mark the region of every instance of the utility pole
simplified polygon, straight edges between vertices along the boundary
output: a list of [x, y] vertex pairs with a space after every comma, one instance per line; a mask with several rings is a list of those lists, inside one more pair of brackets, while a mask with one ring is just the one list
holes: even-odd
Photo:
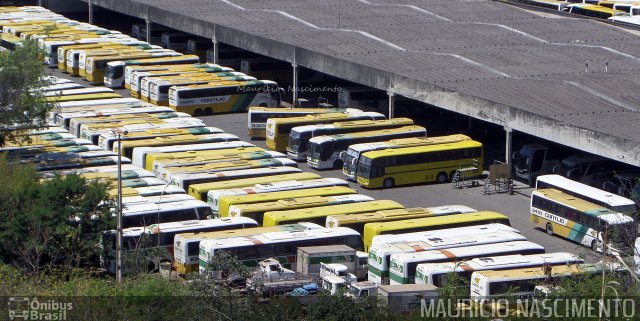
[[112, 131], [116, 136], [118, 144], [118, 153], [117, 176], [117, 218], [116, 253], [116, 278], [118, 283], [122, 283], [122, 269], [123, 235], [122, 208], [122, 172], [121, 168], [122, 144], [123, 136], [127, 134], [127, 131], [120, 128], [118, 128]]

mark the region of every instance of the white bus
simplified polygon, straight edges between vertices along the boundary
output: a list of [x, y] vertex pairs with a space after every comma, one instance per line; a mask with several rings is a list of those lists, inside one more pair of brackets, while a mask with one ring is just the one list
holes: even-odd
[[418, 264], [425, 263], [432, 263], [451, 262], [470, 259], [489, 255], [493, 255], [497, 256], [502, 255], [525, 254], [540, 254], [545, 252], [544, 246], [528, 241], [515, 241], [513, 242], [503, 242], [444, 249], [412, 253], [395, 253], [390, 256], [389, 281], [389, 285], [406, 284], [410, 284], [415, 283], [416, 271]]
[[146, 163], [146, 156], [151, 153], [168, 153], [206, 150], [227, 149], [245, 147], [253, 147], [256, 145], [243, 141], [232, 141], [228, 142], [210, 143], [201, 144], [179, 145], [156, 147], [139, 147], [133, 150], [132, 164], [145, 168], [147, 168]]
[[464, 279], [465, 282], [469, 282], [472, 273], [476, 271], [493, 270], [504, 270], [537, 267], [540, 267], [546, 264], [552, 265], [562, 265], [582, 263], [584, 261], [573, 253], [560, 252], [556, 253], [551, 253], [524, 255], [520, 254], [501, 256], [481, 257], [459, 262], [433, 263], [421, 263], [416, 267], [415, 284], [430, 284], [439, 287], [447, 285], [452, 279], [456, 275]]
[[572, 180], [556, 174], [546, 175], [538, 176], [536, 182], [536, 189], [543, 189], [552, 188], [587, 201], [610, 209], [624, 214], [634, 216], [637, 212], [636, 203], [632, 200], [603, 190]]
[[[246, 160], [235, 160], [198, 165], [169, 167], [159, 171], [156, 175], [164, 179], [169, 182], [173, 181], [175, 175], [182, 174], [209, 173], [215, 173], [223, 171], [249, 169], [256, 168], [289, 167], [294, 167], [298, 165], [295, 162], [286, 158], [266, 158], [268, 159]], [[188, 189], [188, 185], [183, 188]]]
[[171, 222], [191, 220], [201, 220], [213, 217], [210, 206], [202, 201], [194, 200], [163, 203], [153, 205], [145, 204], [134, 204], [123, 206], [122, 215], [122, 220], [123, 228], [146, 226], [153, 224]]
[[[90, 123], [84, 122], [79, 126], [80, 130], [75, 133], [79, 133], [80, 138], [90, 139], [94, 144], [98, 144], [100, 135], [111, 133], [115, 128], [120, 127], [128, 131], [138, 131], [150, 129], [171, 128], [205, 127], [205, 123], [198, 119], [190, 117], [186, 118], [181, 118], [180, 116], [171, 118], [153, 117], [148, 117], [151, 115], [145, 115], [140, 118], [133, 117], [129, 120], [123, 119], [123, 121], [94, 122]], [[71, 122], [71, 126], [73, 126], [73, 119]]]
[[360, 157], [364, 152], [372, 151], [408, 147], [428, 145], [449, 143], [468, 140], [472, 139], [466, 135], [458, 134], [453, 135], [430, 137], [419, 137], [396, 139], [380, 142], [351, 144], [346, 152], [340, 153], [340, 158], [343, 163], [343, 173], [350, 179], [356, 181], [357, 170], [359, 163]]
[[259, 227], [243, 229], [227, 230], [223, 232], [199, 233], [185, 233], [177, 234], [174, 239], [174, 267], [179, 274], [187, 274], [193, 272], [198, 271], [199, 251], [199, 245], [201, 240], [212, 238], [243, 236], [256, 235], [271, 232], [281, 232], [285, 231], [294, 232], [298, 232], [315, 229], [322, 229], [322, 226], [312, 223], [300, 223], [270, 227]]
[[174, 167], [189, 166], [202, 165], [210, 163], [224, 162], [246, 160], [251, 160], [275, 158], [285, 158], [284, 154], [278, 152], [268, 151], [255, 151], [251, 152], [243, 153], [232, 152], [221, 154], [206, 155], [189, 157], [183, 157], [176, 159], [170, 159], [154, 160], [152, 170], [156, 175], [160, 175], [168, 168]]
[[311, 230], [287, 232], [273, 232], [249, 236], [209, 239], [200, 241], [199, 268], [201, 272], [205, 272], [209, 263], [213, 260], [218, 252], [225, 251], [236, 257], [241, 263], [250, 268], [256, 268], [259, 262], [265, 259], [272, 258], [278, 259], [286, 269], [296, 264], [297, 252], [298, 247], [334, 245], [346, 245], [357, 250], [362, 250], [362, 240], [359, 233], [349, 228], [335, 228], [331, 229], [321, 228]]
[[171, 183], [181, 187], [187, 190], [191, 184], [217, 182], [231, 180], [250, 178], [254, 177], [275, 175], [293, 173], [299, 173], [303, 171], [299, 168], [288, 166], [278, 166], [276, 167], [263, 167], [237, 170], [237, 169], [221, 171], [217, 171], [194, 173], [177, 173], [171, 175]]
[[[175, 236], [182, 233], [197, 233], [248, 228], [257, 226], [256, 222], [248, 218], [227, 218], [223, 219], [195, 220], [155, 224], [145, 227], [133, 227], [123, 229], [123, 251], [132, 251], [153, 248], [163, 248], [167, 251], [148, 260], [153, 264], [149, 266], [149, 270], [158, 270], [160, 263], [165, 261], [170, 262], [174, 260], [173, 249]], [[115, 273], [116, 230], [111, 230], [103, 233], [102, 238], [102, 246], [106, 251], [101, 258], [101, 262], [106, 269], [111, 273]]]
[[396, 128], [350, 133], [321, 136], [311, 138], [308, 143], [308, 149], [307, 162], [310, 167], [316, 169], [338, 169], [343, 167], [343, 163], [339, 156], [348, 149], [350, 145], [357, 143], [372, 142], [383, 140], [426, 136], [427, 132], [424, 127], [412, 125]]
[[362, 112], [360, 109], [354, 109], [320, 108], [303, 108], [261, 107], [251, 106], [248, 111], [248, 118], [247, 122], [248, 126], [248, 133], [249, 137], [266, 138], [266, 132], [267, 122], [269, 118], [281, 118], [301, 116], [310, 114], [331, 113], [353, 113]]
[[452, 234], [448, 228], [440, 231], [437, 236], [427, 237], [418, 241], [403, 242], [384, 244], [380, 244], [376, 246], [372, 246], [368, 252], [369, 256], [368, 262], [369, 266], [368, 276], [368, 280], [377, 284], [389, 284], [389, 274], [390, 256], [395, 253], [415, 253], [421, 251], [485, 244], [501, 242], [522, 241], [526, 241], [525, 237], [518, 233], [503, 231], [498, 231], [476, 234], [456, 234], [462, 231], [455, 231]]
[[137, 108], [123, 107], [124, 108], [102, 109], [95, 111], [71, 112], [65, 112], [57, 113], [55, 117], [55, 123], [60, 126], [62, 126], [67, 129], [69, 129], [69, 123], [72, 118], [85, 117], [94, 117], [100, 115], [134, 114], [149, 113], [171, 112], [173, 110], [167, 107], [141, 107]]
[[91, 94], [104, 93], [114, 93], [113, 89], [101, 87], [93, 87], [89, 88], [81, 88], [69, 89], [54, 91], [46, 91], [42, 93], [44, 97], [70, 96], [79, 95]]
[[221, 190], [210, 190], [207, 194], [207, 202], [211, 205], [214, 212], [219, 213], [219, 201], [221, 196], [256, 194], [290, 190], [294, 190], [332, 186], [344, 186], [348, 187], [349, 183], [341, 179], [333, 178], [319, 178], [321, 179], [316, 179], [301, 181], [288, 181], [276, 182], [269, 184], [258, 184], [252, 187]]
[[[173, 185], [168, 185], [163, 185], [148, 186], [138, 187], [123, 187], [122, 192], [123, 197], [139, 196], [143, 197], [158, 196], [162, 195], [185, 194], [185, 190], [177, 186]], [[116, 197], [117, 195], [117, 189], [113, 188], [109, 192], [110, 195]]]
[[[128, 132], [124, 139], [129, 141], [146, 139], [165, 136], [171, 136], [187, 134], [197, 135], [210, 134], [214, 134], [225, 133], [222, 129], [215, 127], [202, 127], [196, 120], [196, 123], [190, 122], [186, 122], [182, 125], [178, 123], [176, 124], [168, 124], [168, 126], [160, 126], [156, 128], [145, 128], [146, 126], [126, 125], [119, 128]], [[101, 134], [98, 139], [98, 146], [107, 150], [113, 150], [113, 145], [119, 138], [112, 132], [106, 132], [108, 133]]]
[[124, 206], [133, 205], [146, 204], [150, 206], [157, 206], [157, 204], [184, 201], [192, 200], [196, 199], [187, 194], [169, 194], [165, 195], [143, 196], [136, 195], [136, 196], [122, 196], [122, 203]]

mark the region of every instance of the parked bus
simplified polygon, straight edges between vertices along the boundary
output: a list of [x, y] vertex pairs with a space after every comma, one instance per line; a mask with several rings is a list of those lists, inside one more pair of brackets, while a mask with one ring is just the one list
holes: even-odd
[[[202, 233], [226, 230], [252, 228], [257, 226], [256, 222], [247, 218], [226, 218], [224, 219], [196, 220], [163, 223], [155, 224], [145, 227], [137, 227], [127, 228], [123, 230], [123, 251], [132, 251], [156, 248], [164, 249], [164, 251], [154, 253], [152, 257], [147, 258], [149, 270], [153, 271], [158, 270], [161, 262], [172, 262], [174, 259], [174, 240], [176, 235], [183, 233]], [[106, 252], [101, 255], [101, 262], [106, 269], [111, 273], [115, 273], [116, 230], [111, 230], [103, 233], [101, 239], [103, 248]]]
[[88, 94], [111, 93], [115, 92], [111, 89], [102, 87], [94, 87], [90, 88], [84, 88], [68, 89], [56, 91], [47, 91], [42, 93], [43, 97], [66, 96], [84, 95]]
[[226, 133], [221, 133], [217, 134], [193, 135], [188, 134], [171, 136], [165, 136], [148, 139], [129, 141], [115, 142], [113, 145], [113, 150], [116, 151], [119, 149], [119, 145], [122, 144], [122, 152], [124, 156], [131, 158], [134, 149], [140, 147], [155, 147], [177, 145], [181, 144], [185, 145], [194, 144], [212, 143], [230, 141], [237, 141], [238, 137], [234, 135]]
[[263, 176], [245, 179], [232, 180], [212, 183], [193, 184], [189, 187], [188, 192], [189, 194], [197, 199], [205, 201], [207, 200], [207, 193], [211, 190], [216, 190], [251, 187], [257, 184], [271, 183], [285, 181], [296, 180], [301, 181], [322, 178], [318, 174], [306, 172], [300, 172], [302, 173], [297, 173], [277, 175], [273, 175]]
[[84, 139], [74, 138], [67, 138], [69, 139], [46, 140], [38, 140], [37, 142], [27, 143], [26, 142], [22, 143], [5, 142], [4, 146], [0, 150], [3, 152], [10, 151], [19, 152], [16, 150], [23, 149], [31, 149], [35, 147], [64, 147], [82, 145], [89, 145], [92, 143], [89, 141]]
[[[188, 152], [190, 151], [195, 153], [197, 151], [223, 149], [229, 149], [245, 147], [253, 147], [256, 145], [242, 141], [232, 141], [228, 142], [210, 143], [182, 145], [177, 145], [157, 147], [140, 147], [134, 150], [132, 163], [143, 168], [148, 169], [152, 168], [153, 161], [156, 159], [162, 158], [161, 154], [167, 153]], [[148, 162], [146, 157], [153, 155], [153, 158], [149, 158]]]
[[395, 138], [401, 138], [420, 137], [425, 136], [427, 132], [424, 127], [412, 125], [396, 128], [350, 133], [330, 135], [314, 137], [309, 140], [308, 147], [307, 162], [310, 167], [316, 169], [338, 169], [343, 167], [343, 163], [340, 157], [351, 145], [356, 143], [371, 142]]
[[570, 3], [566, 1], [552, 0], [517, 0], [517, 2], [534, 6], [550, 9], [557, 11], [565, 11], [565, 10]]
[[415, 279], [415, 284], [430, 284], [439, 287], [447, 286], [455, 277], [459, 277], [470, 284], [471, 278], [471, 274], [476, 271], [495, 270], [508, 270], [526, 268], [542, 267], [544, 265], [551, 265], [551, 266], [583, 263], [583, 260], [574, 254], [563, 252], [554, 253], [533, 254], [525, 255], [519, 254], [500, 256], [480, 257], [459, 262], [429, 263], [422, 263], [417, 265]]
[[84, 126], [80, 133], [80, 137], [91, 140], [94, 144], [98, 144], [100, 135], [108, 135], [116, 128], [122, 128], [128, 131], [136, 131], [152, 129], [183, 128], [204, 127], [205, 125], [201, 120], [189, 117], [190, 118], [156, 118], [152, 117], [140, 118], [130, 117], [130, 119], [119, 122], [105, 122], [97, 124], [93, 126]]
[[430, 137], [418, 137], [395, 139], [381, 142], [359, 143], [350, 145], [346, 152], [340, 154], [340, 158], [343, 163], [343, 173], [350, 179], [355, 181], [357, 176], [357, 168], [359, 165], [361, 155], [366, 152], [380, 150], [419, 146], [433, 145], [457, 142], [471, 140], [471, 138], [465, 135], [459, 134], [454, 135]]
[[248, 136], [254, 138], [266, 138], [266, 125], [269, 118], [282, 118], [295, 117], [313, 114], [345, 113], [353, 113], [362, 112], [361, 110], [355, 109], [320, 108], [294, 108], [272, 107], [258, 107], [254, 106], [249, 108], [248, 113]]
[[479, 234], [468, 234], [464, 235], [454, 234], [447, 234], [445, 230], [441, 230], [440, 236], [434, 239], [427, 238], [409, 242], [398, 242], [385, 244], [381, 244], [371, 248], [368, 252], [368, 271], [367, 280], [380, 285], [389, 284], [389, 277], [390, 261], [391, 255], [399, 253], [417, 253], [425, 251], [438, 250], [445, 249], [449, 250], [453, 248], [468, 246], [473, 246], [503, 242], [527, 241], [525, 237], [518, 233], [505, 231], [501, 231], [487, 232]]
[[182, 86], [205, 85], [211, 83], [218, 83], [219, 85], [249, 81], [254, 81], [257, 79], [245, 75], [241, 73], [232, 71], [217, 71], [219, 68], [207, 68], [207, 69], [194, 72], [182, 72], [176, 75], [145, 77], [141, 80], [140, 95], [141, 99], [158, 105], [169, 106], [169, 89], [175, 86]]
[[352, 214], [380, 211], [378, 210], [398, 209], [405, 207], [401, 204], [391, 200], [376, 200], [374, 201], [362, 202], [355, 204], [345, 204], [310, 208], [297, 210], [279, 211], [268, 212], [264, 213], [263, 226], [269, 226], [287, 224], [306, 221], [318, 224], [322, 224], [326, 222], [326, 216], [331, 215], [343, 214], [354, 213]]
[[618, 16], [624, 16], [628, 14], [623, 11], [591, 4], [567, 4], [568, 12], [571, 13], [602, 19], [607, 19], [611, 17]]
[[227, 230], [218, 232], [192, 233], [185, 233], [177, 234], [174, 239], [174, 267], [178, 274], [182, 275], [198, 271], [199, 253], [199, 245], [201, 240], [208, 239], [213, 239], [225, 237], [238, 237], [252, 235], [257, 235], [274, 232], [301, 232], [313, 229], [322, 229], [322, 226], [311, 223], [298, 223], [298, 224], [275, 226], [276, 227], [259, 227], [240, 229]]
[[245, 111], [250, 106], [277, 107], [281, 105], [281, 90], [275, 82], [264, 80], [250, 81], [225, 84], [225, 83], [218, 84], [214, 83], [204, 85], [182, 86], [177, 86], [169, 88], [169, 106], [173, 108], [177, 111], [182, 111], [197, 116], [221, 113]]
[[289, 181], [273, 182], [262, 184], [257, 184], [250, 187], [221, 190], [210, 190], [207, 195], [207, 201], [212, 207], [214, 211], [220, 214], [220, 198], [224, 196], [239, 195], [256, 194], [295, 190], [332, 186], [344, 186], [348, 187], [348, 183], [342, 179], [332, 178], [319, 178], [317, 179], [298, 181]]
[[633, 200], [578, 182], [571, 180], [560, 175], [553, 174], [549, 175], [538, 176], [536, 182], [536, 189], [548, 189], [550, 188], [558, 190], [564, 193], [607, 208], [633, 217], [637, 212], [636, 204]]
[[146, 226], [153, 224], [172, 222], [194, 220], [203, 220], [213, 217], [210, 206], [202, 201], [193, 200], [158, 204], [156, 206], [150, 206], [147, 204], [135, 204], [123, 206], [122, 215], [122, 220], [123, 228]]
[[459, 214], [455, 214], [443, 216], [422, 218], [403, 220], [381, 223], [367, 223], [364, 227], [364, 239], [365, 251], [368, 251], [374, 237], [378, 235], [408, 233], [440, 229], [446, 229], [454, 227], [458, 227], [478, 225], [493, 223], [498, 223], [506, 225], [510, 225], [509, 218], [505, 215], [500, 213], [489, 211], [479, 211], [479, 212]]
[[180, 32], [166, 32], [161, 35], [161, 43], [163, 48], [181, 51], [185, 51], [187, 48], [187, 43], [189, 39], [193, 38], [193, 36], [189, 34]]
[[141, 74], [139, 77], [144, 77], [152, 75], [157, 72], [161, 75], [165, 72], [176, 72], [179, 74], [180, 71], [193, 71], [202, 68], [212, 67], [215, 68], [222, 68], [219, 65], [206, 63], [180, 63], [176, 64], [164, 64], [142, 65], [130, 65], [125, 67], [124, 72], [124, 85], [126, 89], [130, 89], [133, 83], [139, 86], [140, 82], [140, 78], [134, 83], [134, 75]]
[[220, 171], [213, 171], [194, 173], [177, 173], [172, 175], [172, 184], [178, 185], [186, 190], [193, 184], [204, 183], [211, 183], [232, 180], [251, 178], [270, 175], [274, 175], [294, 173], [299, 173], [303, 171], [298, 168], [289, 166], [276, 166], [272, 167], [263, 167], [244, 169], [236, 169]]
[[511, 297], [521, 299], [525, 299], [533, 296], [536, 285], [541, 284], [546, 279], [551, 279], [557, 281], [560, 279], [570, 277], [579, 283], [581, 278], [590, 276], [602, 272], [603, 266], [594, 264], [576, 264], [574, 265], [560, 265], [551, 267], [551, 276], [545, 274], [541, 268], [536, 267], [495, 271], [491, 270], [474, 272], [471, 276], [470, 295], [470, 299], [480, 302], [486, 302], [486, 299]]
[[116, 93], [112, 92], [101, 92], [103, 93], [83, 94], [64, 96], [48, 96], [43, 99], [49, 102], [55, 103], [75, 101], [94, 100], [116, 98], [122, 98], [122, 96]]
[[101, 84], [104, 82], [104, 78], [107, 68], [107, 63], [114, 61], [125, 61], [135, 59], [137, 59], [167, 57], [182, 56], [180, 53], [171, 51], [167, 52], [150, 52], [127, 54], [119, 54], [107, 56], [91, 56], [86, 58], [85, 73], [84, 77], [88, 82], [93, 83]]
[[[182, 194], [186, 192], [183, 189], [177, 186], [173, 185], [168, 185], [164, 184], [166, 185], [161, 185], [141, 187], [122, 187], [122, 196], [125, 197], [141, 196], [145, 197], [152, 196], [163, 195]], [[108, 191], [110, 197], [117, 197], [117, 188], [113, 188]]]
[[367, 112], [361, 113], [343, 113], [315, 114], [284, 118], [275, 118], [267, 120], [266, 131], [266, 145], [273, 150], [281, 152], [285, 152], [289, 138], [289, 135], [293, 127], [317, 124], [325, 124], [346, 121], [361, 120], [365, 119], [374, 120], [380, 120], [385, 119], [385, 116], [379, 113]]
[[187, 194], [182, 193], [178, 194], [174, 194], [151, 196], [122, 196], [122, 202], [123, 206], [138, 204], [146, 204], [149, 206], [157, 206], [157, 204], [175, 202], [179, 201], [183, 201], [194, 200], [194, 198]]
[[[120, 127], [121, 128], [128, 131], [124, 138], [128, 141], [132, 141], [162, 137], [168, 137], [180, 135], [194, 135], [219, 134], [225, 132], [218, 127], [184, 127], [174, 126], [166, 128], [154, 128], [148, 129], [141, 127], [142, 130], [137, 130], [136, 126], [128, 126], [124, 128]], [[107, 133], [99, 136], [98, 143], [99, 146], [107, 150], [112, 150], [114, 144], [118, 138], [114, 133]]]
[[[237, 170], [257, 168], [289, 167], [294, 167], [298, 165], [294, 162], [286, 158], [272, 158], [268, 159], [227, 161], [190, 166], [173, 167], [165, 168], [156, 174], [158, 176], [171, 183], [175, 175], [186, 174], [209, 173], [209, 174], [231, 170]], [[182, 186], [183, 188], [188, 189], [188, 186]]]
[[95, 166], [114, 165], [119, 161], [123, 164], [129, 164], [131, 163], [130, 159], [123, 157], [119, 158], [113, 155], [96, 157], [79, 157], [78, 154], [72, 153], [56, 153], [54, 154], [45, 154], [36, 156], [32, 161], [37, 171], [43, 171], [60, 170]]
[[212, 163], [235, 161], [245, 161], [278, 158], [284, 158], [284, 155], [280, 153], [271, 151], [261, 151], [257, 152], [245, 152], [233, 154], [234, 153], [227, 153], [215, 155], [206, 155], [186, 158], [178, 159], [171, 159], [164, 161], [158, 161], [154, 162], [153, 169], [152, 171], [157, 175], [161, 175], [167, 168], [189, 166], [204, 165]]
[[269, 202], [287, 198], [318, 196], [329, 196], [353, 194], [357, 194], [357, 191], [345, 186], [326, 186], [322, 187], [318, 187], [283, 191], [278, 191], [259, 194], [231, 195], [221, 196], [218, 202], [218, 217], [225, 217], [229, 215], [229, 210], [231, 206], [248, 204]]
[[413, 184], [433, 181], [443, 183], [451, 179], [457, 169], [464, 167], [476, 167], [475, 174], [479, 176], [482, 172], [483, 157], [482, 144], [473, 140], [454, 143], [392, 149], [367, 152], [362, 154], [357, 171], [357, 182], [367, 188], [390, 188], [397, 185]]
[[374, 199], [369, 196], [358, 194], [352, 195], [320, 196], [299, 197], [301, 198], [292, 197], [269, 202], [249, 204], [239, 204], [231, 206], [228, 211], [228, 216], [238, 216], [249, 217], [259, 222], [263, 222], [264, 212], [285, 211], [297, 209], [315, 208], [320, 207], [335, 205], [374, 201]]
[[595, 251], [602, 251], [605, 238], [608, 242], [607, 247], [625, 251], [633, 244], [637, 231], [637, 225], [631, 217], [564, 193], [554, 189], [542, 189], [531, 192], [530, 219], [534, 226], [543, 229], [550, 235], [557, 235], [586, 246], [590, 247]]
[[285, 268], [289, 268], [296, 263], [297, 251], [298, 247], [313, 246], [338, 245], [346, 245], [357, 250], [362, 248], [360, 234], [348, 228], [342, 228], [328, 229], [322, 228], [302, 231], [273, 232], [256, 235], [225, 238], [212, 238], [201, 241], [199, 246], [200, 250], [199, 259], [199, 269], [202, 273], [207, 270], [207, 266], [219, 251], [226, 251], [236, 258], [244, 265], [250, 268], [256, 268], [260, 261], [270, 258], [276, 258]]
[[[103, 130], [109, 130], [129, 124], [135, 124], [162, 121], [171, 119], [188, 122], [202, 122], [201, 120], [195, 119], [183, 113], [168, 112], [164, 113], [136, 114], [132, 116], [123, 114], [113, 115], [98, 115], [94, 117], [72, 118], [69, 123], [69, 132], [80, 137], [89, 139], [96, 131]], [[86, 137], [81, 137], [84, 130]]]
[[[147, 154], [144, 167], [149, 170], [155, 171], [160, 167], [164, 167], [164, 164], [170, 164], [177, 163], [183, 160], [188, 160], [188, 162], [197, 161], [197, 157], [203, 160], [208, 159], [211, 157], [217, 157], [229, 155], [229, 158], [237, 158], [237, 155], [243, 153], [257, 153], [266, 152], [263, 148], [255, 146], [244, 146], [225, 148], [220, 148], [221, 146], [216, 146], [219, 148], [212, 149], [191, 150], [170, 152], [159, 152], [161, 153], [152, 152]], [[278, 157], [283, 157], [281, 153], [272, 155], [278, 155]]]
[[523, 255], [545, 253], [544, 247], [538, 244], [527, 241], [518, 241], [514, 242], [498, 242], [494, 243], [453, 248], [412, 253], [395, 253], [390, 256], [389, 281], [389, 285], [406, 284], [411, 284], [415, 283], [416, 271], [418, 264], [427, 263], [433, 263], [452, 262], [492, 255], [498, 256], [502, 255], [525, 254]]
[[466, 206], [458, 205], [443, 205], [445, 206], [431, 207], [426, 208], [420, 207], [379, 211], [370, 213], [331, 215], [327, 216], [326, 223], [326, 227], [330, 228], [339, 226], [352, 228], [362, 234], [364, 233], [364, 226], [368, 223], [385, 222], [410, 219], [441, 216], [445, 215], [469, 213], [477, 212], [477, 210]]
[[347, 121], [328, 124], [307, 125], [292, 128], [290, 132], [286, 149], [288, 157], [297, 160], [307, 160], [308, 143], [312, 137], [326, 135], [330, 135], [368, 131], [378, 130], [390, 128], [396, 128], [413, 125], [413, 120], [406, 118], [396, 118], [385, 120], [361, 120]]
[[104, 116], [122, 114], [129, 114], [133, 115], [138, 114], [163, 113], [168, 112], [172, 112], [173, 110], [167, 107], [150, 107], [142, 106], [110, 108], [101, 108], [98, 106], [92, 106], [83, 111], [67, 111], [63, 109], [62, 112], [55, 113], [55, 118], [54, 122], [59, 126], [69, 129], [71, 119], [76, 118], [82, 118], [99, 116]]
[[111, 61], [107, 63], [104, 79], [105, 86], [111, 88], [120, 88], [124, 86], [124, 77], [125, 67], [132, 65], [160, 65], [164, 64], [168, 65], [172, 64], [199, 63], [199, 59], [198, 56], [192, 55], [179, 55], [177, 56], [172, 56], [156, 58], [140, 59], [117, 61]]
[[[171, 77], [207, 76], [207, 74], [212, 74], [217, 77], [246, 76], [229, 68], [220, 66], [213, 64], [192, 64], [190, 65], [166, 65], [154, 67], [146, 66], [150, 68], [145, 69], [137, 68], [130, 72], [128, 79], [125, 71], [125, 81], [129, 80], [124, 84], [130, 91], [131, 96], [149, 101], [151, 94], [149, 90], [150, 84], [148, 81], [143, 84], [143, 80], [147, 78], [151, 78], [160, 83], [165, 84], [162, 80], [168, 80], [175, 79]], [[156, 100], [162, 101], [166, 100], [168, 105], [168, 88], [162, 86], [154, 87], [157, 91], [154, 95]], [[127, 71], [132, 70], [128, 66]], [[146, 93], [143, 97], [143, 91]]]

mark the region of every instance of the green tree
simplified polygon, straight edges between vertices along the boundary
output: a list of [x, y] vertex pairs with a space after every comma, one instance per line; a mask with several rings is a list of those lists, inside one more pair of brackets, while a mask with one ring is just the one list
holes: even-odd
[[16, 142], [16, 130], [39, 128], [46, 126], [49, 113], [56, 105], [46, 100], [39, 88], [51, 85], [51, 80], [45, 77], [45, 72], [41, 62], [42, 52], [35, 41], [25, 40], [15, 51], [0, 55], [0, 147], [7, 141]]
[[55, 266], [67, 271], [89, 264], [94, 264], [100, 252], [98, 245], [101, 231], [113, 228], [113, 219], [111, 213], [114, 202], [107, 197], [107, 184], [96, 181], [89, 181], [77, 175], [73, 174], [42, 181], [31, 164], [10, 163], [5, 157], [0, 157], [0, 172], [5, 174], [3, 178], [3, 187], [0, 191], [0, 261], [9, 262], [24, 270], [38, 275], [43, 268]]

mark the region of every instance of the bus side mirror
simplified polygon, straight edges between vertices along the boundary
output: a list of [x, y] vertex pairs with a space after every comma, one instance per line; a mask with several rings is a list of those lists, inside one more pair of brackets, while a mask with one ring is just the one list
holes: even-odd
[[516, 160], [514, 159], [518, 158], [519, 154], [519, 151], [515, 151], [517, 152], [513, 152], [512, 157], [512, 159]]
[[344, 163], [345, 159], [345, 154], [347, 154], [343, 151], [339, 153], [339, 159], [341, 159]]

